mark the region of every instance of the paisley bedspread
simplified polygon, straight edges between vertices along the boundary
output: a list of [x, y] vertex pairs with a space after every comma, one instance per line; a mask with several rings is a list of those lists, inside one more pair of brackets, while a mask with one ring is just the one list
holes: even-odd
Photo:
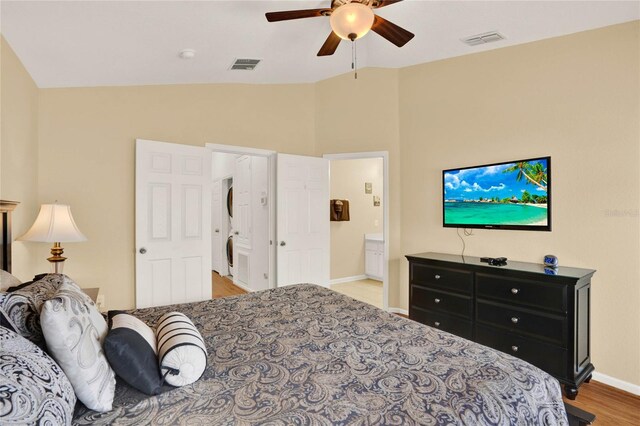
[[302, 284], [238, 296], [193, 303], [130, 311], [151, 326], [165, 311], [178, 310], [189, 316], [205, 338], [209, 355], [207, 369], [199, 381], [181, 388], [171, 388], [157, 396], [149, 397], [119, 381], [112, 412], [100, 414], [77, 405], [74, 424], [171, 425], [249, 425], [253, 424], [292, 425], [568, 425], [559, 385], [553, 377], [521, 360], [478, 344], [398, 316], [316, 285]]

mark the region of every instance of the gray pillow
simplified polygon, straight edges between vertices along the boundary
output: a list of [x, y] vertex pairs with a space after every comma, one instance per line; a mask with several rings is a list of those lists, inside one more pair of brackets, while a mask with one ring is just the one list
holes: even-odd
[[5, 425], [47, 424], [60, 425], [71, 424], [76, 398], [73, 387], [60, 367], [46, 353], [29, 341], [4, 327], [0, 327], [0, 358], [2, 362], [0, 370], [0, 424]]
[[[53, 297], [62, 283], [67, 282], [80, 289], [71, 279], [64, 275], [60, 274], [48, 274], [41, 279], [28, 286], [10, 293], [0, 292], [0, 317], [4, 317], [5, 319], [17, 333], [31, 341], [42, 348], [44, 348], [45, 343], [40, 323], [40, 313], [44, 302]], [[3, 326], [8, 326], [3, 322]]]
[[3, 270], [0, 270], [0, 290], [5, 290], [13, 286], [18, 286], [22, 284], [20, 280], [19, 279], [8, 272]]

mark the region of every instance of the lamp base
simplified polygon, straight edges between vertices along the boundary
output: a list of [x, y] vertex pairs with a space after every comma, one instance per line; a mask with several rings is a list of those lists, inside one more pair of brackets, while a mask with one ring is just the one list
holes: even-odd
[[64, 266], [64, 262], [59, 261], [57, 262], [51, 262], [50, 260], [50, 272], [56, 274], [62, 274], [63, 272]]
[[51, 251], [52, 256], [46, 259], [50, 262], [51, 266], [52, 273], [61, 274], [63, 270], [64, 264], [66, 257], [63, 257], [62, 255], [64, 251], [59, 242], [54, 242], [53, 248], [52, 246]]

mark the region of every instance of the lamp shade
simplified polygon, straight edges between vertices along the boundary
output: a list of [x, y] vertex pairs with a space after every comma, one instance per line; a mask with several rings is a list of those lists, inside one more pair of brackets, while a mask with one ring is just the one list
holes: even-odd
[[333, 32], [341, 38], [347, 40], [354, 40], [363, 36], [368, 33], [372, 26], [374, 21], [374, 14], [372, 10], [369, 6], [356, 2], [352, 2], [341, 6], [334, 10], [330, 17], [330, 24]]
[[43, 204], [35, 221], [31, 228], [22, 236], [17, 239], [23, 241], [46, 242], [79, 242], [87, 239], [79, 230], [74, 220], [70, 210], [70, 206], [58, 204]]

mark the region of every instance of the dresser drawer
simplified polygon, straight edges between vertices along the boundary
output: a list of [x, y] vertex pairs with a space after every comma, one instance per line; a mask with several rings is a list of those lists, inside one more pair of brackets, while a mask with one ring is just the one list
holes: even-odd
[[534, 338], [548, 341], [566, 348], [567, 332], [567, 318], [562, 316], [549, 314], [537, 314], [526, 310], [514, 308], [509, 306], [496, 303], [478, 300], [476, 307], [476, 317], [477, 321], [493, 326], [499, 327], [520, 335], [527, 335]]
[[567, 373], [566, 369], [567, 361], [567, 351], [557, 346], [548, 344], [527, 338], [498, 329], [481, 325], [476, 325], [475, 338], [477, 342], [496, 349], [524, 360], [530, 363], [552, 375], [558, 377], [565, 377]]
[[502, 277], [490, 274], [476, 273], [476, 291], [477, 297], [506, 301], [513, 304], [531, 306], [564, 313], [567, 312], [567, 286], [561, 284], [545, 283], [537, 281], [525, 280], [516, 278]]
[[414, 320], [427, 325], [467, 339], [472, 339], [472, 322], [470, 321], [440, 313], [433, 312], [420, 309], [411, 309], [410, 314], [410, 319]]
[[472, 316], [473, 302], [471, 297], [452, 293], [439, 291], [434, 289], [415, 285], [412, 285], [410, 297], [411, 305], [417, 307], [433, 311], [446, 313], [463, 317], [471, 320]]
[[468, 271], [464, 271], [446, 268], [434, 267], [417, 263], [410, 263], [410, 283], [423, 285], [431, 287], [435, 287], [446, 290], [471, 294], [473, 286], [473, 273]]

